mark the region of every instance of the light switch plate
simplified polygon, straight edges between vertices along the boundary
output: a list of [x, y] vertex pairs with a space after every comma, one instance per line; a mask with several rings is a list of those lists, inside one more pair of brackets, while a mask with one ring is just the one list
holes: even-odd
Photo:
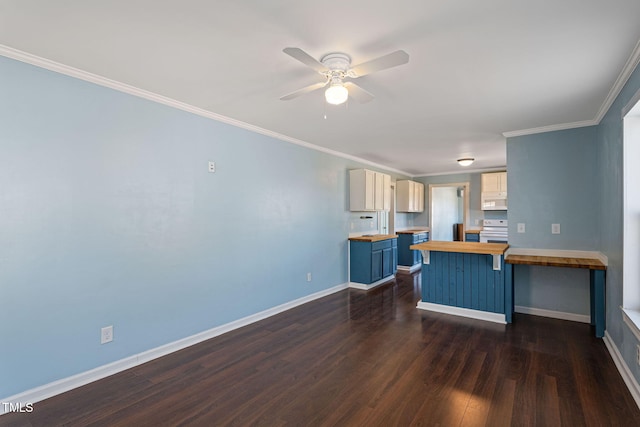
[[552, 226], [551, 230], [552, 234], [560, 234], [560, 224], [552, 224]]
[[520, 233], [525, 233], [526, 230], [525, 223], [518, 223], [517, 226], [517, 232]]

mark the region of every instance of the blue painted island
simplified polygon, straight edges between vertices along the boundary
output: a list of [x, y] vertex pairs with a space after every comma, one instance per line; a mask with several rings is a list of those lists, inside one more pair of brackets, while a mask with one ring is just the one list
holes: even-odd
[[434, 311], [502, 323], [511, 323], [514, 306], [512, 282], [505, 279], [511, 275], [512, 265], [505, 264], [504, 255], [509, 245], [494, 243], [431, 241], [409, 246], [413, 250], [419, 250], [423, 256], [422, 277], [422, 297], [417, 307], [425, 310]]

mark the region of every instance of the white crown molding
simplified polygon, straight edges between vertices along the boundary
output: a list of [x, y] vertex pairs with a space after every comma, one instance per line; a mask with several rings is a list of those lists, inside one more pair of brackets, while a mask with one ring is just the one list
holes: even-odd
[[504, 132], [502, 135], [507, 138], [548, 132], [572, 129], [583, 127], [592, 126], [599, 124], [599, 121], [593, 120], [588, 120], [584, 121], [560, 124], [546, 126], [535, 128], [520, 130]]
[[610, 108], [613, 103], [620, 93], [626, 83], [640, 62], [640, 39], [636, 44], [630, 56], [615, 82], [594, 118], [590, 120], [568, 123], [560, 124], [528, 129], [504, 132], [502, 135], [507, 138], [547, 132], [571, 129], [590, 126], [598, 125]]
[[410, 173], [351, 155], [323, 147], [275, 132], [234, 119], [170, 98], [123, 83], [98, 75], [31, 54], [0, 44], [0, 55], [9, 58], [45, 69], [112, 89], [174, 108], [188, 112], [283, 141], [327, 154], [375, 167], [384, 170], [411, 177]]
[[[212, 338], [259, 321], [312, 301], [346, 289], [349, 285], [345, 283], [297, 299], [205, 331], [193, 335], [116, 361], [102, 366], [25, 391], [15, 395], [0, 399], [4, 403], [35, 403], [112, 375], [191, 346]], [[6, 412], [5, 405], [0, 405], [0, 416]]]
[[640, 41], [639, 39], [628, 60], [619, 75], [597, 114], [595, 120], [598, 124], [602, 120], [617, 97], [620, 93], [635, 69], [640, 63]]

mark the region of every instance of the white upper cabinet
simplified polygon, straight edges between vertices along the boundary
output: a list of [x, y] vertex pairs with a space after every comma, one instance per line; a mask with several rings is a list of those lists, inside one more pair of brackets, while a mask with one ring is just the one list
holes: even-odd
[[391, 179], [390, 175], [380, 173], [365, 169], [359, 169], [355, 170], [350, 170], [350, 211], [381, 211], [390, 209], [391, 186]]
[[482, 192], [487, 193], [507, 193], [507, 172], [499, 172], [495, 173], [482, 173]]
[[397, 203], [396, 210], [399, 212], [424, 212], [424, 184], [409, 180], [401, 180], [396, 182], [396, 199]]
[[481, 175], [482, 188], [481, 193], [481, 210], [507, 210], [508, 203], [507, 192], [507, 172], [498, 172], [496, 173], [485, 173]]

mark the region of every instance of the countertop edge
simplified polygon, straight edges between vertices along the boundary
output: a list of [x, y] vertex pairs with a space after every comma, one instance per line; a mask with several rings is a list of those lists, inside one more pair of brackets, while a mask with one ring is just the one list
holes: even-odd
[[424, 250], [440, 252], [469, 253], [495, 255], [504, 255], [509, 246], [508, 244], [490, 243], [468, 242], [431, 241], [412, 245], [411, 244], [410, 249], [415, 250]]
[[418, 229], [413, 229], [403, 230], [397, 231], [396, 229], [396, 234], [415, 234], [428, 233], [431, 231], [427, 228], [422, 228], [424, 229], [416, 228]]
[[372, 235], [374, 236], [369, 236], [349, 237], [348, 240], [350, 241], [371, 242], [375, 242], [392, 239], [399, 237], [396, 235]]

